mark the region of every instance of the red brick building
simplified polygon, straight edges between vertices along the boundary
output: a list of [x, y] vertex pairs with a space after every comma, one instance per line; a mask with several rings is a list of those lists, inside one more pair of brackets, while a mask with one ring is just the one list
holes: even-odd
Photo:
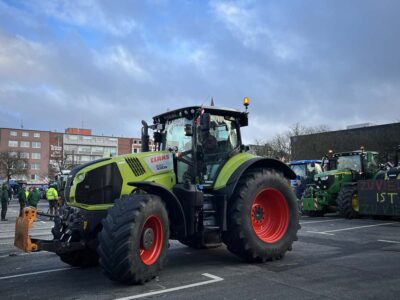
[[[28, 159], [29, 167], [29, 171], [28, 176], [22, 176], [14, 179], [22, 179], [34, 183], [47, 181], [49, 177], [53, 177], [53, 171], [61, 166], [67, 165], [68, 166], [77, 165], [105, 157], [141, 152], [141, 138], [133, 138], [92, 135], [91, 129], [71, 128], [66, 129], [64, 133], [26, 129], [0, 128], [0, 152], [20, 152], [22, 156]], [[151, 146], [151, 151], [154, 146], [150, 140]]]

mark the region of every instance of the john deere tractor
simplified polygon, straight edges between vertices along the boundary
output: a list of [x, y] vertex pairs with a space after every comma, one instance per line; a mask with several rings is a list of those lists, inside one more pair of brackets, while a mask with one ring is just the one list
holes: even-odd
[[341, 214], [350, 218], [356, 216], [358, 212], [358, 199], [354, 191], [357, 185], [357, 181], [363, 179], [371, 179], [378, 174], [379, 167], [377, 161], [377, 152], [358, 150], [357, 151], [337, 153], [332, 155], [330, 158], [326, 157], [321, 161], [325, 171], [314, 176], [314, 183], [309, 185], [305, 191], [301, 200], [303, 213], [313, 217], [318, 216], [322, 216], [328, 212], [333, 212], [338, 209]]
[[[268, 261], [282, 258], [297, 238], [299, 222], [296, 198], [288, 182], [296, 177], [293, 171], [283, 163], [275, 159], [258, 157], [247, 153], [241, 137], [240, 128], [248, 125], [248, 113], [225, 108], [192, 106], [167, 112], [154, 117], [152, 126], [142, 120], [142, 153], [132, 154], [98, 160], [77, 167], [70, 172], [66, 187], [65, 196], [67, 205], [62, 214], [56, 221], [53, 230], [54, 239], [50, 241], [31, 239], [28, 232], [36, 215], [35, 209], [27, 208], [17, 221], [15, 244], [26, 251], [46, 250], [55, 252], [64, 262], [74, 266], [89, 266], [99, 263], [105, 274], [111, 279], [126, 283], [142, 283], [154, 277], [164, 264], [170, 239], [175, 239], [192, 248], [212, 248], [225, 244], [228, 250], [247, 261]], [[154, 138], [157, 148], [155, 152], [148, 152], [149, 138], [148, 129], [154, 130]], [[243, 104], [249, 105], [247, 98]]]

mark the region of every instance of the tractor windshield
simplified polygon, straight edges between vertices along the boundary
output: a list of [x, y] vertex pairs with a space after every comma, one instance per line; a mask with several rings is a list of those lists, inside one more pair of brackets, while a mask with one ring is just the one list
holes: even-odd
[[292, 165], [290, 166], [293, 171], [294, 171], [297, 176], [302, 177], [306, 177], [306, 166], [304, 164], [301, 164], [297, 165]]
[[351, 155], [347, 156], [342, 156], [338, 157], [337, 162], [337, 169], [350, 169], [359, 172], [361, 171], [361, 157], [358, 155]]
[[168, 120], [165, 125], [163, 132], [162, 147], [163, 150], [172, 150], [181, 152], [186, 151], [192, 149], [192, 136], [185, 136], [185, 125], [191, 125], [193, 122], [185, 117], [176, 119]]

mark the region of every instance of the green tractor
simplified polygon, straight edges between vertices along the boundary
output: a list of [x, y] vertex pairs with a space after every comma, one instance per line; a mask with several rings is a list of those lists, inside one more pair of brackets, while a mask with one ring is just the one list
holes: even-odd
[[[282, 258], [297, 238], [297, 232], [300, 227], [296, 198], [288, 182], [296, 177], [293, 171], [283, 163], [275, 159], [258, 157], [250, 154], [242, 143], [240, 128], [248, 125], [248, 113], [231, 109], [193, 106], [167, 112], [154, 117], [152, 126], [142, 120], [142, 153], [132, 154], [98, 160], [76, 167], [69, 175], [65, 193], [66, 204], [52, 231], [55, 238], [51, 241], [32, 239], [27, 235], [37, 212], [29, 207], [24, 212], [24, 216], [17, 220], [15, 245], [26, 251], [46, 250], [55, 252], [63, 261], [73, 266], [90, 266], [99, 263], [104, 272], [110, 279], [131, 284], [145, 282], [154, 277], [164, 264], [170, 238], [193, 248], [212, 248], [225, 244], [229, 251], [249, 262], [258, 261], [263, 262]], [[157, 148], [155, 152], [148, 152], [149, 139], [148, 128], [154, 130], [154, 138]]]
[[377, 161], [378, 152], [366, 151], [362, 150], [338, 153], [333, 154], [330, 158], [325, 157], [322, 162], [324, 168], [324, 172], [314, 175], [314, 184], [309, 185], [305, 191], [301, 200], [303, 213], [312, 217], [322, 216], [328, 212], [333, 212], [337, 210], [344, 216], [350, 218], [355, 217], [358, 213], [358, 201], [357, 194], [353, 192], [356, 188], [358, 180], [367, 179], [371, 179], [377, 176], [379, 168]]

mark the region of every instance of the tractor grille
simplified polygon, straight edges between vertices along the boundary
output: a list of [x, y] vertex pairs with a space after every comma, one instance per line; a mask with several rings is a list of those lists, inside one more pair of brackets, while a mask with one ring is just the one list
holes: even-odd
[[333, 175], [329, 175], [327, 180], [323, 181], [320, 180], [322, 179], [318, 179], [317, 184], [320, 188], [322, 190], [326, 190], [330, 188], [335, 181], [335, 176]]
[[80, 203], [89, 204], [100, 204], [113, 203], [115, 199], [119, 198], [121, 193], [122, 185], [122, 177], [116, 163], [110, 163], [92, 170], [87, 173], [84, 180], [78, 184], [76, 188], [75, 195], [76, 202]]
[[131, 169], [135, 175], [136, 176], [140, 176], [144, 174], [145, 172], [145, 170], [139, 160], [140, 159], [138, 159], [134, 157], [130, 157], [132, 158], [127, 158], [125, 159]]

